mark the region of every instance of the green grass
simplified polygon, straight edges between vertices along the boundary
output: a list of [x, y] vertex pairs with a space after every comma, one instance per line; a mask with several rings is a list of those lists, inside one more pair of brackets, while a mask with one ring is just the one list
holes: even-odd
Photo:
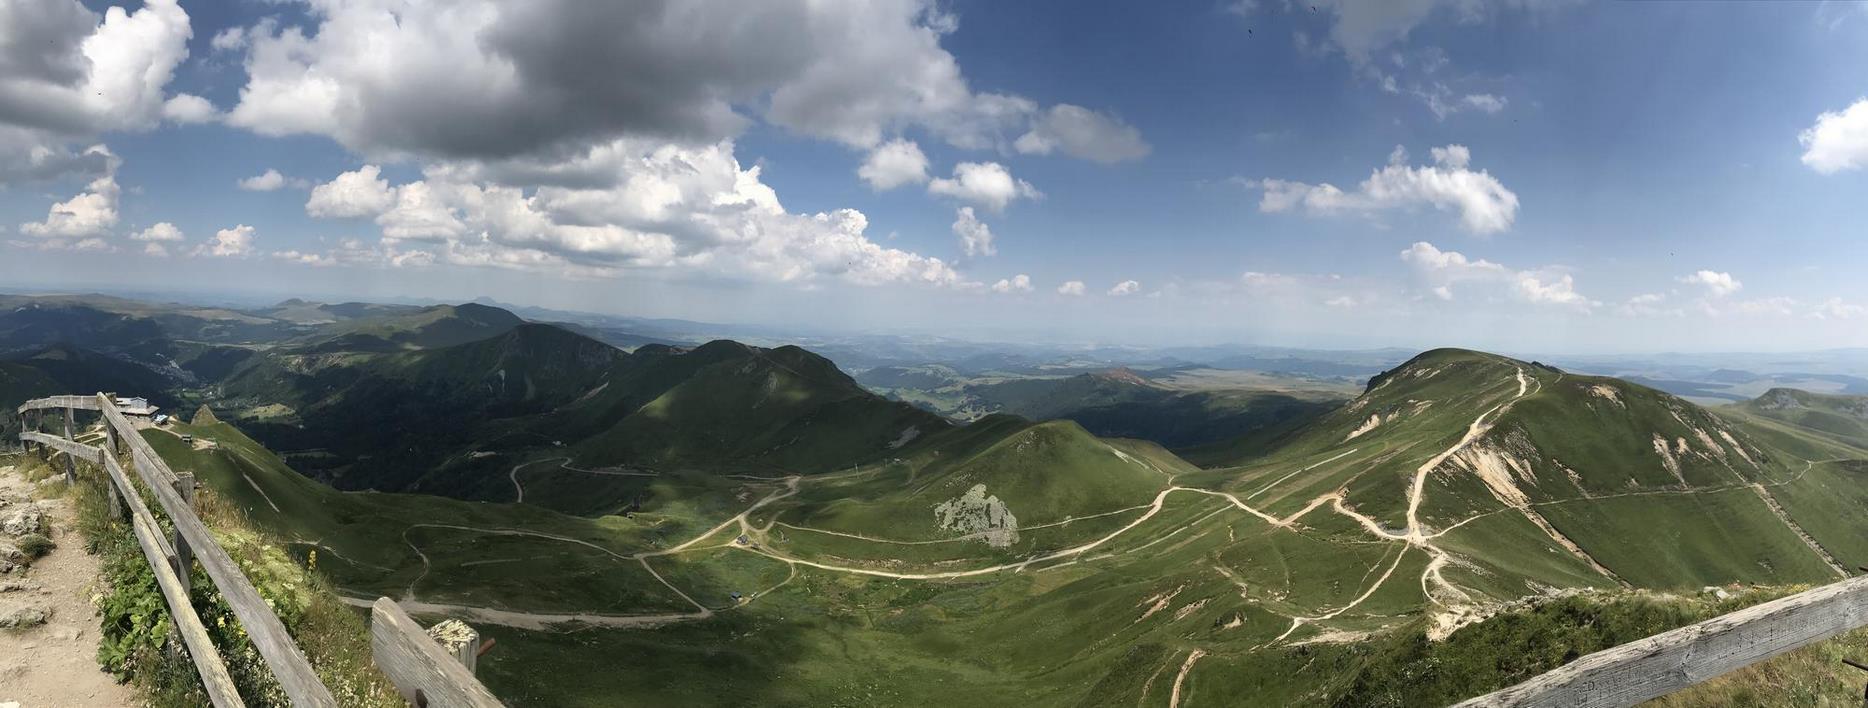
[[[180, 427], [221, 447], [197, 452], [166, 433], [149, 434], [164, 454], [291, 541], [349, 592], [521, 611], [625, 615], [692, 612], [675, 588], [716, 612], [706, 619], [635, 629], [481, 627], [500, 647], [481, 661], [486, 682], [515, 705], [917, 705], [936, 701], [980, 705], [1164, 705], [1178, 669], [1194, 649], [1207, 652], [1183, 684], [1184, 703], [1403, 705], [1454, 699], [1705, 611], [1660, 600], [1581, 598], [1470, 627], [1441, 644], [1419, 637], [1435, 605], [1422, 591], [1431, 552], [1377, 536], [1326, 505], [1285, 529], [1194, 489], [1167, 493], [1153, 517], [1131, 525], [1168, 486], [1226, 490], [1280, 517], [1333, 492], [1392, 530], [1404, 525], [1413, 470], [1463, 437], [1476, 416], [1517, 396], [1521, 369], [1536, 391], [1496, 416], [1478, 445], [1521, 458], [1512, 479], [1560, 531], [1636, 586], [1695, 589], [1706, 584], [1827, 581], [1830, 571], [1741, 481], [1790, 479], [1801, 460], [1776, 441], [1842, 450], [1815, 433], [1721, 420], [1656, 392], [1622, 384], [1620, 406], [1589, 391], [1602, 382], [1473, 352], [1434, 351], [1380, 379], [1356, 408], [1319, 417], [1243, 467], [1200, 470], [1154, 443], [1099, 439], [1076, 424], [990, 416], [964, 427], [933, 426], [896, 448], [888, 445], [915, 416], [842, 395], [834, 371], [799, 353], [714, 344], [684, 355], [648, 350], [650, 363], [557, 415], [613, 421], [566, 448], [502, 447], [492, 456], [459, 455], [422, 477], [478, 502], [405, 494], [338, 492], [303, 477], [229, 425]], [[1554, 589], [1613, 585], [1497, 497], [1462, 461], [1429, 475], [1419, 517], [1435, 531], [1466, 522], [1432, 542], [1452, 557], [1440, 573], [1479, 602], [1508, 601]], [[1857, 500], [1844, 465], [1818, 465], [1794, 485], [1773, 489], [1787, 510], [1822, 540], [1848, 535]], [[1019, 540], [1002, 549], [939, 527], [934, 509], [980, 485], [1018, 519]], [[1108, 537], [1088, 552], [952, 580], [892, 580], [786, 563], [758, 550], [835, 566], [920, 573], [1011, 565]], [[795, 491], [748, 515], [752, 549], [732, 545], [741, 528], [729, 525], [680, 553], [637, 557], [693, 539], [761, 499], [790, 491], [778, 475], [799, 474]], [[1652, 449], [1652, 436], [1690, 440], [1683, 491]], [[655, 477], [610, 477], [560, 468], [559, 453], [583, 466], [648, 460]], [[1728, 432], [1762, 464], [1747, 466], [1718, 432]], [[516, 505], [509, 471], [518, 464], [528, 503]], [[1370, 632], [1359, 644], [1289, 644]], [[1724, 461], [1698, 439], [1695, 427], [1718, 438]], [[1378, 412], [1383, 424], [1348, 439]]]
[[[653, 550], [678, 543], [722, 521], [737, 492], [720, 492], [724, 499], [709, 502], [705, 494], [687, 494], [628, 517], [585, 519], [526, 504], [485, 504], [424, 495], [340, 492], [297, 475], [279, 459], [226, 423], [208, 426], [178, 425], [175, 431], [218, 443], [216, 448], [195, 451], [170, 432], [145, 431], [144, 436], [177, 471], [190, 471], [264, 528], [283, 538], [301, 558], [316, 549], [334, 581], [355, 593], [401, 596], [417, 581], [417, 598], [543, 612], [598, 608], [602, 612], [657, 611], [679, 606], [679, 602], [632, 561], [621, 560], [602, 551], [624, 554]], [[594, 549], [570, 541], [534, 536], [506, 536], [433, 525], [492, 530], [518, 529], [594, 544]], [[474, 564], [508, 558], [522, 558], [522, 562]], [[752, 491], [771, 489], [771, 484], [750, 483]]]
[[1863, 534], [1858, 521], [1868, 514], [1868, 461], [1848, 461], [1815, 464], [1795, 480], [1784, 485], [1771, 487], [1770, 492], [1803, 529], [1847, 569], [1868, 565], [1868, 535]]
[[1693, 588], [1737, 582], [1772, 584], [1833, 581], [1835, 576], [1816, 553], [1808, 548], [1749, 488], [1716, 492], [1644, 495], [1549, 504], [1538, 508], [1552, 524], [1610, 569], [1637, 586], [1653, 588]]
[[[87, 551], [100, 557], [101, 581], [93, 600], [100, 616], [98, 661], [103, 668], [134, 684], [146, 704], [154, 706], [205, 706], [207, 698], [194, 669], [183, 653], [170, 650], [170, 615], [148, 563], [126, 523], [111, 514], [103, 488], [105, 475], [93, 465], [81, 464], [80, 482], [71, 495], [78, 510], [76, 527]], [[368, 630], [360, 616], [342, 603], [330, 582], [312, 569], [298, 566], [285, 554], [281, 541], [252, 526], [244, 516], [209, 489], [198, 494], [194, 508], [284, 626], [341, 706], [401, 706], [393, 688], [371, 663]], [[199, 564], [192, 570], [193, 604], [248, 706], [288, 706], [272, 674]], [[161, 523], [168, 523], [160, 507], [151, 509]]]

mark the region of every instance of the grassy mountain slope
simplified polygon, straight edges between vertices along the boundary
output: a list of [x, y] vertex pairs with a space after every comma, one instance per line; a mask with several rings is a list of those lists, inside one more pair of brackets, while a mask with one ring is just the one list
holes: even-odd
[[408, 311], [396, 310], [381, 314], [370, 312], [356, 313], [364, 315], [321, 327], [306, 348], [313, 352], [366, 351], [385, 352], [448, 347], [498, 336], [524, 323], [523, 319], [503, 309], [468, 303], [459, 305], [441, 305]]
[[1122, 437], [1150, 440], [1175, 450], [1218, 448], [1232, 449], [1277, 438], [1337, 406], [1338, 400], [1326, 397], [1302, 397], [1283, 392], [1252, 390], [1177, 390], [1158, 384], [1138, 372], [1121, 368], [1057, 378], [1018, 378], [972, 383], [952, 369], [938, 364], [915, 367], [884, 367], [864, 372], [857, 380], [874, 389], [961, 420], [992, 412], [1011, 414], [1035, 420], [1071, 420], [1100, 437]]
[[1816, 394], [1796, 389], [1774, 388], [1763, 395], [1740, 406], [1746, 413], [1781, 421], [1822, 434], [1852, 446], [1868, 448], [1868, 396], [1849, 396]]
[[283, 450], [322, 450], [327, 460], [322, 474], [343, 488], [407, 489], [446, 460], [472, 448], [538, 445], [536, 434], [502, 443], [502, 436], [516, 432], [501, 421], [546, 413], [595, 389], [625, 354], [608, 346], [547, 325], [520, 325], [496, 336], [449, 347], [386, 354], [281, 352], [234, 374], [223, 386], [226, 399], [253, 406], [266, 414], [252, 426], [256, 435]]
[[566, 409], [561, 417], [595, 415], [593, 419], [615, 422], [573, 446], [579, 459], [595, 464], [624, 464], [656, 467], [707, 466], [762, 471], [824, 472], [871, 459], [950, 426], [934, 415], [871, 395], [827, 360], [796, 347], [762, 349], [719, 340], [687, 352], [649, 347], [639, 350], [606, 389]]
[[[500, 338], [452, 348], [361, 356], [370, 377], [398, 381], [398, 398], [472, 391], [463, 402], [518, 414], [445, 417], [477, 434], [433, 474], [477, 473], [473, 503], [420, 495], [337, 492], [306, 479], [227, 424], [180, 428], [218, 446], [195, 451], [167, 432], [148, 432], [154, 445], [309, 551], [349, 590], [459, 607], [502, 647], [484, 659], [482, 676], [515, 705], [600, 705], [622, 696], [650, 704], [924, 704], [936, 700], [985, 705], [1168, 705], [1299, 704], [1397, 704], [1449, 700], [1515, 680], [1505, 669], [1448, 682], [1403, 667], [1459, 666], [1493, 656], [1545, 667], [1700, 613], [1579, 601], [1524, 610], [1520, 600], [1583, 587], [1617, 599], [1626, 587], [1693, 593], [1710, 584], [1826, 582], [1868, 548], [1854, 522], [1868, 507], [1861, 453], [1780, 421], [1718, 416], [1656, 390], [1476, 352], [1435, 349], [1374, 378], [1363, 396], [1286, 433], [1274, 449], [1198, 470], [1155, 444], [1099, 438], [1075, 423], [990, 416], [960, 428], [864, 392], [827, 361], [803, 351], [716, 342], [690, 350], [649, 346], [603, 365], [533, 352]], [[313, 401], [322, 419], [353, 410], [354, 380]], [[519, 327], [508, 336], [569, 347], [578, 335]], [[570, 612], [604, 616], [568, 627]]]
[[[796, 347], [761, 349], [723, 340], [689, 350], [650, 344], [631, 354], [555, 326], [523, 323], [495, 336], [450, 346], [391, 352], [333, 351], [317, 347], [270, 352], [244, 365], [221, 385], [217, 403], [273, 447], [300, 455], [307, 471], [346, 489], [417, 490], [472, 498], [513, 500], [512, 468], [535, 452], [561, 449], [579, 467], [629, 466], [674, 472], [697, 469], [767, 474], [828, 471], [873, 458], [950, 425], [929, 413], [875, 397], [823, 359]], [[584, 479], [540, 469], [533, 479], [546, 487], [585, 482], [599, 488], [584, 500], [542, 489], [537, 499], [564, 498], [579, 512], [611, 511], [644, 494], [643, 485], [615, 479]]]

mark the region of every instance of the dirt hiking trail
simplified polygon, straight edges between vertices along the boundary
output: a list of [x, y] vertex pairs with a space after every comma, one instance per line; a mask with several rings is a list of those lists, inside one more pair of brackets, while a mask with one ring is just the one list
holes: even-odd
[[[26, 566], [15, 567], [0, 575], [0, 706], [16, 705], [22, 708], [51, 708], [73, 706], [138, 706], [139, 699], [130, 687], [119, 684], [97, 664], [99, 632], [95, 612], [89, 600], [98, 581], [98, 559], [84, 552], [82, 539], [75, 531], [73, 502], [64, 498], [34, 499], [33, 486], [16, 466], [22, 457], [0, 457], [0, 521], [16, 532], [30, 525], [58, 544], [50, 553]], [[20, 535], [0, 530], [0, 555], [15, 548]], [[50, 481], [48, 490], [60, 486], [60, 482]], [[16, 564], [0, 560], [0, 567]], [[28, 517], [42, 517], [36, 524]]]

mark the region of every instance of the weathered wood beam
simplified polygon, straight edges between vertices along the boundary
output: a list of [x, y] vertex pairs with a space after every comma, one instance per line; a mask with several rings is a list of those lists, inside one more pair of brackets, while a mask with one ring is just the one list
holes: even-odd
[[193, 608], [186, 587], [167, 564], [168, 559], [162, 556], [161, 534], [158, 528], [142, 514], [133, 517], [133, 531], [156, 577], [162, 595], [169, 608], [173, 624], [181, 636], [211, 701], [216, 708], [233, 708], [245, 706], [233, 681], [203, 624]]
[[199, 563], [221, 593], [274, 674], [280, 685], [295, 706], [319, 708], [336, 706], [336, 702], [310, 665], [302, 651], [238, 566], [219, 545], [210, 531], [194, 512], [191, 505], [174, 486], [177, 476], [135, 429], [109, 398], [99, 395], [96, 399], [97, 408], [102, 411], [108, 425], [115, 427], [132, 451], [132, 467], [169, 515], [179, 540], [186, 542]]
[[[75, 413], [72, 407], [66, 406], [64, 410], [64, 439], [69, 442], [74, 440], [75, 434]], [[65, 482], [69, 485], [75, 483], [76, 479], [75, 462], [72, 455], [67, 455], [65, 462]]]
[[39, 410], [65, 408], [72, 408], [95, 411], [100, 409], [97, 399], [93, 396], [81, 395], [61, 395], [26, 401], [17, 408], [17, 412], [22, 413]]
[[1586, 656], [1520, 684], [1457, 704], [1469, 708], [1516, 706], [1610, 707], [1629, 706], [1655, 698], [1868, 624], [1868, 575], [1846, 580], [1754, 606]]
[[477, 708], [496, 708], [502, 705], [457, 658], [451, 655], [391, 599], [383, 596], [372, 605], [371, 637], [374, 662], [411, 705]]

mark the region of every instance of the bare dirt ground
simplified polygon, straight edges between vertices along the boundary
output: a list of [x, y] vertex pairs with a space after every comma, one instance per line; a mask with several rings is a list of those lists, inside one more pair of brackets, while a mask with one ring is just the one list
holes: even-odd
[[44, 610], [50, 616], [42, 626], [0, 629], [0, 705], [17, 705], [23, 708], [74, 706], [130, 706], [139, 703], [136, 694], [99, 668], [96, 658], [99, 635], [95, 613], [89, 599], [98, 580], [98, 561], [83, 550], [83, 543], [73, 529], [74, 509], [66, 499], [33, 499], [32, 486], [13, 465], [16, 458], [0, 458], [0, 516], [23, 504], [38, 503], [46, 513], [46, 532], [59, 546], [27, 568], [0, 575], [0, 615], [24, 606]]

